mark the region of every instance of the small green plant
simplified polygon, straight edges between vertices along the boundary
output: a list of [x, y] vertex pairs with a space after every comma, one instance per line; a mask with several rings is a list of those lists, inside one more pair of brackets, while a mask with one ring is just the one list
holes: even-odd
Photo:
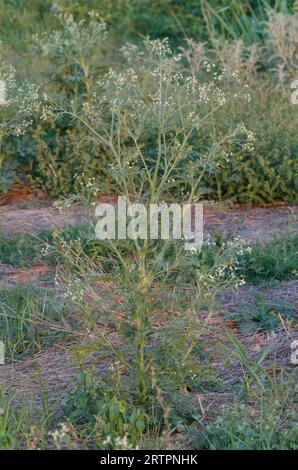
[[229, 317], [232, 321], [236, 321], [239, 329], [242, 333], [249, 334], [257, 331], [263, 329], [270, 331], [273, 331], [277, 329], [285, 322], [294, 322], [297, 315], [295, 306], [288, 303], [280, 299], [269, 301], [257, 293], [253, 295], [253, 305], [241, 305], [238, 307], [238, 311]]
[[[56, 306], [52, 296], [42, 289], [35, 289], [18, 286], [14, 288], [0, 287], [0, 330], [1, 338], [5, 345], [7, 359], [14, 360], [20, 359], [30, 354], [41, 351], [43, 347], [49, 346], [59, 338], [63, 337], [64, 328], [65, 330], [63, 305]], [[50, 326], [55, 324], [55, 322], [60, 322], [61, 330], [53, 328], [51, 333]], [[48, 334], [43, 333], [43, 329], [46, 325], [49, 329]]]
[[96, 438], [100, 446], [100, 444], [106, 448], [117, 449], [136, 449], [141, 443], [144, 435], [148, 426], [149, 418], [144, 412], [138, 409], [131, 411], [129, 409], [129, 405], [123, 401], [113, 397], [103, 395], [102, 400], [98, 400], [96, 414], [97, 427], [98, 429]]
[[30, 407], [30, 400], [21, 393], [11, 393], [11, 391], [1, 386], [0, 391], [0, 450], [17, 450], [42, 448], [44, 443], [46, 415], [35, 413], [34, 419]]
[[22, 234], [10, 234], [0, 233], [0, 241], [1, 245], [0, 258], [0, 264], [7, 264], [20, 267], [28, 267], [32, 263], [36, 262], [41, 261], [42, 257], [41, 255], [42, 243], [38, 238], [30, 235]]
[[290, 233], [282, 235], [276, 235], [273, 240], [266, 243], [265, 244], [260, 242], [252, 249], [251, 253], [245, 253], [240, 262], [240, 268], [246, 281], [256, 283], [265, 283], [270, 280], [282, 281], [283, 280], [294, 279], [297, 277], [298, 267], [297, 257], [298, 249], [298, 236]]
[[0, 263], [22, 268], [29, 267], [33, 264], [44, 262], [52, 266], [57, 264], [61, 246], [60, 242], [63, 238], [64, 243], [70, 244], [80, 240], [80, 245], [83, 252], [91, 257], [96, 255], [98, 242], [94, 235], [93, 230], [87, 226], [67, 226], [62, 230], [45, 230], [35, 235], [12, 233], [0, 233], [0, 241], [1, 245], [0, 256]]
[[220, 410], [221, 415], [213, 422], [205, 427], [200, 436], [192, 442], [193, 448], [200, 449], [227, 450], [297, 450], [297, 445], [298, 427], [295, 421], [295, 415], [294, 410], [291, 412], [285, 410], [283, 404], [276, 402], [269, 402], [264, 400], [260, 404], [261, 409], [256, 406], [241, 404], [233, 408], [226, 406]]
[[135, 407], [130, 403], [126, 402], [123, 389], [121, 392], [121, 396], [117, 396], [120, 392], [119, 383], [114, 383], [115, 387], [113, 390], [112, 381], [104, 377], [101, 384], [96, 376], [96, 371], [88, 372], [83, 368], [79, 378], [79, 385], [76, 391], [67, 404], [65, 411], [65, 415], [71, 422], [85, 427], [84, 434], [93, 436], [92, 439], [97, 448], [112, 449], [136, 449], [141, 443], [147, 431], [150, 424], [149, 417], [144, 411]]

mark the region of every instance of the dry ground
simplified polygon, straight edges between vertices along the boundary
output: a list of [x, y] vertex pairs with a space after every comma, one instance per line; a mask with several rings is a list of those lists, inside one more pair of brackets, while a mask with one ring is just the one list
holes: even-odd
[[[0, 384], [17, 390], [28, 391], [28, 401], [31, 396], [35, 403], [41, 403], [45, 392], [48, 396], [49, 401], [57, 412], [61, 411], [64, 401], [73, 388], [75, 379], [80, 369], [74, 362], [71, 348], [57, 345], [52, 348], [35, 355], [35, 357], [19, 361], [15, 364], [0, 365]], [[283, 233], [290, 227], [298, 228], [294, 221], [298, 213], [298, 206], [280, 205], [248, 208], [243, 206], [229, 207], [208, 205], [204, 212], [204, 232], [205, 238], [219, 231], [224, 237], [237, 234], [251, 243], [270, 240], [274, 233]], [[0, 198], [0, 231], [8, 233], [36, 233], [46, 229], [62, 228], [67, 225], [84, 224], [88, 219], [80, 205], [76, 205], [66, 214], [60, 214], [58, 210], [52, 206], [52, 201], [35, 192], [29, 192], [19, 200], [16, 196]], [[236, 292], [227, 292], [219, 297], [216, 315], [213, 321], [213, 326], [219, 333], [223, 325], [223, 313], [233, 312], [243, 303], [253, 305], [255, 301], [255, 294], [260, 293], [267, 300], [282, 299], [298, 311], [298, 280], [282, 282], [277, 286], [269, 287], [244, 286]], [[269, 346], [286, 366], [290, 366], [289, 361], [290, 342], [294, 334], [284, 326], [274, 334], [269, 335], [262, 332], [240, 338], [247, 346], [252, 357], [265, 347]], [[32, 285], [54, 289], [52, 281], [45, 281], [43, 277], [53, 269], [43, 264], [20, 269], [1, 264], [0, 269], [0, 284], [10, 286], [19, 284]], [[201, 409], [205, 412], [216, 403], [233, 399], [232, 394], [210, 394], [197, 397]], [[241, 380], [241, 370], [228, 380]], [[99, 372], [105, 373], [106, 364], [99, 365]]]

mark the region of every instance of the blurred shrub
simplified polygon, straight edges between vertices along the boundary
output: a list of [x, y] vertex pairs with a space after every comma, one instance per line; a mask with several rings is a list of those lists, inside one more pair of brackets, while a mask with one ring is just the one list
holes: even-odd
[[32, 115], [39, 105], [39, 88], [25, 81], [21, 85], [17, 85], [15, 69], [4, 61], [0, 55], [0, 191], [6, 191], [11, 183], [15, 182], [17, 161], [11, 161], [9, 157], [10, 145], [14, 138], [23, 135], [32, 123]]
[[218, 126], [225, 125], [225, 119], [243, 119], [247, 128], [253, 133], [255, 139], [254, 144], [254, 150], [249, 152], [234, 147], [230, 149], [229, 155], [218, 170], [217, 174], [206, 177], [206, 185], [214, 190], [213, 196], [217, 199], [226, 199], [256, 203], [270, 202], [276, 200], [282, 200], [293, 201], [297, 200], [298, 180], [298, 144], [295, 106], [291, 106], [287, 97], [282, 96], [279, 92], [274, 91], [266, 79], [258, 79], [258, 86], [255, 78], [251, 92], [252, 100], [246, 109], [233, 106], [226, 110], [226, 114], [222, 117], [223, 123], [217, 122]]
[[[10, 141], [11, 151], [19, 162], [23, 163], [30, 179], [47, 191], [55, 195], [73, 191], [73, 177], [75, 173], [80, 174], [84, 171], [88, 174], [99, 175], [103, 166], [106, 162], [96, 143], [86, 140], [86, 131], [82, 131], [80, 126], [70, 117], [65, 116], [50, 125], [43, 120], [42, 110], [38, 110], [32, 117], [32, 125], [26, 134], [17, 140]], [[44, 68], [41, 75], [42, 87], [49, 100], [60, 104], [65, 100], [71, 101], [75, 96], [80, 98], [80, 102], [87, 104], [91, 85], [107, 69], [102, 60], [104, 54], [106, 33], [104, 24], [92, 17], [88, 22], [81, 20], [77, 24], [69, 14], [60, 18], [61, 28], [56, 31], [35, 37], [33, 54], [44, 59]]]

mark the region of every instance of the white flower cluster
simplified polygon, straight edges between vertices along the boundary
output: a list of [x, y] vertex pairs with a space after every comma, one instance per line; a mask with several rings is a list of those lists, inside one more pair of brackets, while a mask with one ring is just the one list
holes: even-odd
[[46, 33], [41, 36], [35, 35], [33, 39], [44, 56], [62, 57], [71, 53], [74, 48], [78, 57], [80, 52], [81, 51], [85, 53], [91, 48], [101, 45], [102, 41], [106, 39], [107, 32], [105, 23], [97, 20], [97, 15], [92, 12], [89, 12], [90, 20], [88, 21], [84, 19], [78, 22], [75, 22], [72, 15], [68, 14], [59, 14], [58, 16], [63, 26], [62, 29], [49, 34]]
[[238, 125], [236, 129], [234, 134], [235, 136], [239, 136], [244, 142], [242, 145], [242, 150], [250, 152], [254, 150], [254, 146], [255, 138], [252, 132], [246, 128], [245, 123], [240, 123], [242, 124]]
[[[205, 287], [210, 286], [217, 286], [223, 284], [228, 285], [232, 285], [237, 288], [246, 284], [245, 280], [239, 272], [239, 257], [243, 256], [245, 252], [249, 254], [253, 251], [250, 246], [246, 246], [244, 241], [240, 236], [236, 236], [233, 240], [221, 243], [221, 254], [217, 255], [218, 259], [217, 263], [212, 269], [207, 272], [201, 271], [197, 271], [197, 279], [200, 284]], [[216, 246], [216, 242], [208, 241], [208, 245], [212, 246]]]
[[[77, 181], [76, 182], [80, 189], [79, 191], [81, 195], [82, 196], [87, 195], [89, 200], [93, 200], [93, 205], [95, 203], [99, 190], [96, 180], [96, 177], [87, 177], [83, 171], [80, 175], [78, 174], [74, 174], [73, 178]], [[95, 201], [94, 200], [95, 197]]]
[[64, 214], [66, 213], [68, 208], [71, 207], [71, 201], [67, 199], [59, 199], [55, 201], [54, 200], [53, 207], [54, 207], [59, 210], [60, 214]]
[[46, 242], [42, 248], [41, 249], [41, 254], [43, 257], [47, 256], [51, 253], [52, 249], [52, 246], [48, 243]]
[[69, 434], [71, 430], [71, 428], [70, 424], [66, 423], [59, 423], [59, 428], [55, 430], [48, 433], [51, 438], [52, 438], [55, 445], [56, 445], [59, 449], [67, 437], [69, 437]]
[[63, 299], [68, 300], [74, 303], [77, 303], [81, 301], [82, 299], [82, 292], [80, 289], [76, 288], [72, 282], [69, 282], [66, 286], [66, 290], [63, 295]]
[[3, 131], [8, 134], [20, 135], [24, 133], [25, 129], [32, 123], [34, 113], [39, 106], [39, 87], [26, 82], [25, 82], [19, 87], [16, 81], [16, 74], [15, 70], [11, 65], [7, 64], [0, 59], [0, 107], [4, 107], [11, 112], [9, 114], [1, 123], [2, 132]]
[[118, 436], [113, 440], [111, 436], [107, 436], [103, 442], [102, 443], [102, 444], [107, 447], [113, 446], [115, 450], [138, 450], [138, 446], [134, 446], [130, 443], [127, 435], [126, 434], [122, 437]]

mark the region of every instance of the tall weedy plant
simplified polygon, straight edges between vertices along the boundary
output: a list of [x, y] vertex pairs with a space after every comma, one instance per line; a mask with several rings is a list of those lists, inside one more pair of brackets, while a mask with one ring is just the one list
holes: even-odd
[[[248, 99], [247, 89], [237, 89], [237, 80], [230, 96], [223, 92], [221, 84], [225, 79], [221, 71], [206, 63], [208, 78], [203, 80], [186, 69], [181, 56], [173, 54], [166, 40], [156, 41], [145, 40], [142, 47], [128, 45], [122, 48], [127, 64], [119, 71], [110, 69], [103, 79], [93, 83], [87, 100], [79, 98], [58, 103], [49, 100], [44, 109], [45, 119], [55, 119], [66, 116], [76, 121], [87, 130], [85, 138], [100, 145], [104, 153], [109, 153], [112, 163], [106, 170], [106, 177], [113, 185], [115, 193], [126, 197], [128, 203], [139, 202], [146, 204], [173, 200], [178, 186], [181, 197], [179, 203], [195, 203], [202, 197], [201, 182], [204, 175], [218, 166], [221, 160], [227, 158], [226, 149], [232, 141], [247, 145], [253, 138], [242, 124], [234, 128], [228, 123], [225, 133], [217, 131], [213, 121], [217, 113], [221, 113], [231, 100]], [[133, 379], [136, 402], [145, 407], [152, 390], [152, 369], [157, 370], [157, 380], [170, 374], [168, 370], [158, 370], [158, 358], [154, 344], [160, 344], [164, 337], [154, 327], [155, 296], [156, 289], [177, 287], [178, 291], [189, 281], [193, 289], [187, 307], [179, 321], [173, 317], [172, 330], [179, 331], [177, 339], [184, 344], [174, 354], [180, 357], [179, 378], [175, 386], [180, 387], [190, 372], [185, 367], [194, 347], [194, 336], [191, 331], [199, 331], [197, 309], [203, 298], [202, 291], [211, 290], [223, 283], [236, 281], [235, 270], [236, 262], [235, 247], [228, 246], [212, 263], [211, 271], [202, 269], [204, 258], [198, 254], [184, 251], [184, 240], [158, 241], [136, 237], [132, 240], [108, 240], [102, 243], [100, 276], [107, 275], [102, 253], [111, 260], [113, 279], [121, 290], [126, 310], [125, 327], [107, 307], [103, 307], [102, 298], [98, 304], [101, 322], [113, 324], [117, 331], [126, 337], [126, 341], [116, 350], [106, 336], [104, 340]], [[81, 174], [82, 190], [92, 195], [93, 205], [96, 205], [96, 194], [104, 188], [92, 179], [86, 182]], [[76, 287], [81, 282], [80, 298], [84, 300], [84, 289], [88, 289], [94, 280], [88, 281], [88, 275], [77, 279]], [[98, 300], [100, 296], [94, 287], [93, 293]], [[66, 245], [65, 253], [71, 256], [70, 249]], [[68, 280], [69, 289], [75, 284]], [[82, 309], [86, 309], [86, 305], [81, 302]], [[103, 328], [100, 334], [104, 337]]]

